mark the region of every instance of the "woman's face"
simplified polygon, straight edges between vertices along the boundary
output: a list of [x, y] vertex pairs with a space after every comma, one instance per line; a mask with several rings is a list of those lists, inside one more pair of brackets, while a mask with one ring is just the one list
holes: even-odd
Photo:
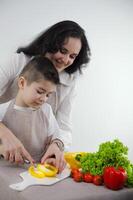
[[51, 60], [58, 72], [60, 72], [64, 70], [66, 68], [73, 64], [74, 61], [78, 55], [80, 51], [82, 46], [81, 42], [82, 41], [78, 38], [69, 37], [65, 42], [64, 45], [63, 45], [61, 50], [55, 53], [46, 53], [46, 55], [45, 56]]

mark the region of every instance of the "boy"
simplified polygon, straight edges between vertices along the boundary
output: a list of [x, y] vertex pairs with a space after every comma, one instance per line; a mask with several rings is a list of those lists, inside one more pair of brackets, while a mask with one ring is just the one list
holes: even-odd
[[[24, 68], [20, 74], [18, 80], [18, 92], [16, 98], [4, 104], [0, 104], [0, 121], [9, 128], [16, 137], [17, 143], [20, 148], [16, 151], [10, 151], [2, 152], [2, 143], [1, 145], [1, 150], [0, 154], [4, 154], [4, 158], [12, 162], [23, 162], [25, 158], [33, 162], [33, 161], [40, 162], [44, 154], [51, 143], [55, 143], [59, 147], [62, 152], [63, 148], [63, 143], [58, 135], [59, 129], [58, 125], [54, 116], [51, 109], [50, 105], [46, 103], [48, 98], [52, 92], [55, 92], [57, 83], [59, 85], [59, 76], [57, 71], [52, 63], [49, 59], [42, 56], [37, 56], [32, 58], [29, 62]], [[2, 136], [0, 141], [2, 142]]]

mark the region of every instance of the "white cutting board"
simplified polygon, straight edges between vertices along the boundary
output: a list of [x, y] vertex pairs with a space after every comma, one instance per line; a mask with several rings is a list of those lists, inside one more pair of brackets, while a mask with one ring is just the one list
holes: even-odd
[[65, 168], [61, 174], [57, 174], [56, 177], [52, 177], [36, 178], [34, 177], [29, 174], [28, 171], [26, 171], [22, 173], [20, 173], [20, 177], [24, 180], [23, 181], [18, 183], [9, 185], [9, 187], [15, 190], [20, 191], [21, 191], [30, 186], [37, 185], [51, 185], [56, 183], [66, 178], [70, 175], [70, 170], [69, 168]]

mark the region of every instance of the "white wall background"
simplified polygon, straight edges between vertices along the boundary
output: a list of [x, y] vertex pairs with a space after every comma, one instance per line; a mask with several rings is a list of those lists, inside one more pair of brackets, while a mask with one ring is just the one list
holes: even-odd
[[16, 51], [17, 47], [32, 40], [37, 34], [49, 26], [61, 20], [74, 20], [80, 24], [86, 30], [86, 34], [89, 41], [92, 53], [92, 59], [88, 68], [84, 70], [84, 74], [79, 81], [77, 85], [77, 96], [74, 103], [74, 108], [72, 113], [73, 133], [73, 142], [72, 151], [96, 151], [100, 143], [108, 140], [112, 140], [118, 138], [126, 145], [129, 147], [129, 158], [133, 160], [133, 146], [132, 142], [133, 134], [133, 0], [59, 0], [39, 0], [35, 1], [31, 0], [0, 0], [0, 60], [6, 59], [10, 53]]

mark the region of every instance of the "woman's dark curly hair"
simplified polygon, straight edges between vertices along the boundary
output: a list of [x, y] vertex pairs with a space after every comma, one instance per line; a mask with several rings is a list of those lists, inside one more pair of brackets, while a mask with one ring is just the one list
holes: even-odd
[[56, 53], [56, 52], [61, 50], [64, 43], [66, 39], [70, 38], [68, 37], [78, 38], [81, 40], [82, 46], [80, 51], [78, 55], [74, 61], [73, 64], [66, 68], [65, 71], [69, 74], [71, 74], [77, 71], [78, 69], [81, 73], [81, 67], [84, 67], [90, 60], [91, 53], [87, 39], [85, 35], [85, 31], [75, 22], [67, 20], [66, 21], [62, 21], [53, 25], [42, 33], [31, 43], [27, 46], [25, 47], [21, 47], [17, 49], [17, 53], [23, 52], [24, 53], [29, 56], [41, 55], [45, 55], [47, 52], [52, 53]]

